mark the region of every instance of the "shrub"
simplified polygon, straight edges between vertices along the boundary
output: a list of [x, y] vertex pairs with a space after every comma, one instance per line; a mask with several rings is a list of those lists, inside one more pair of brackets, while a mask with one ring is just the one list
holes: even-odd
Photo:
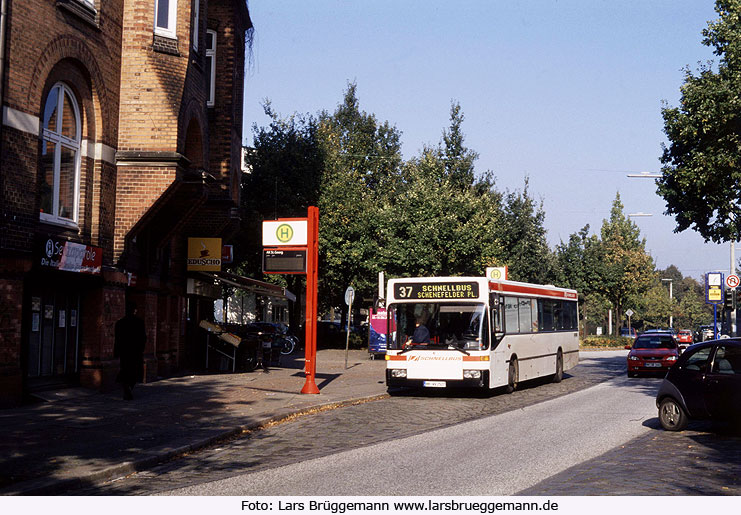
[[606, 336], [588, 336], [580, 340], [580, 347], [614, 348], [623, 348], [627, 345], [632, 345], [634, 339], [618, 336]]

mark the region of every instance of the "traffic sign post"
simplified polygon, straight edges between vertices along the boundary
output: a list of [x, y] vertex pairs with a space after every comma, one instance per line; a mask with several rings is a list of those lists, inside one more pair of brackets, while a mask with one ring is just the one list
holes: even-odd
[[263, 273], [298, 274], [306, 274], [305, 356], [305, 371], [306, 381], [300, 393], [304, 394], [316, 394], [320, 393], [315, 381], [316, 369], [316, 337], [318, 302], [318, 229], [319, 211], [317, 207], [311, 205], [308, 209], [308, 217], [299, 219], [290, 218], [267, 221], [263, 222]]
[[349, 368], [348, 367], [349, 340], [350, 334], [350, 330], [352, 318], [352, 304], [354, 300], [355, 292], [352, 286], [349, 286], [345, 292], [345, 302], [348, 307], [347, 332], [346, 338], [345, 361], [345, 369]]
[[717, 320], [717, 311], [718, 305], [724, 303], [724, 291], [723, 287], [724, 281], [724, 275], [720, 272], [712, 272], [706, 274], [705, 283], [706, 303], [710, 303], [713, 304], [714, 316], [714, 339], [719, 338]]
[[307, 248], [307, 278], [306, 301], [306, 316], [305, 320], [306, 330], [305, 337], [306, 341], [305, 350], [305, 371], [306, 379], [305, 384], [301, 391], [302, 394], [316, 394], [320, 393], [315, 381], [316, 369], [316, 335], [318, 303], [318, 233], [319, 211], [317, 207], [311, 205], [308, 209]]
[[[737, 336], [736, 318], [736, 313], [738, 301], [738, 287], [741, 283], [741, 278], [732, 272], [726, 279], [726, 286], [730, 289], [729, 292], [732, 297], [730, 309], [730, 325], [729, 329], [731, 338]], [[733, 241], [731, 248], [733, 251], [735, 243]]]

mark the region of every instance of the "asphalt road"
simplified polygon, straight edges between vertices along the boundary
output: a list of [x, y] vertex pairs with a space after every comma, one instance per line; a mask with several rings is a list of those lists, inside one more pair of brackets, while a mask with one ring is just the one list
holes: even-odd
[[560, 397], [492, 416], [404, 438], [397, 439], [281, 467], [163, 492], [170, 495], [261, 495], [512, 495], [572, 466], [600, 455], [650, 430], [643, 422], [656, 416], [655, 397], [656, 382], [647, 384], [618, 377], [604, 383]]

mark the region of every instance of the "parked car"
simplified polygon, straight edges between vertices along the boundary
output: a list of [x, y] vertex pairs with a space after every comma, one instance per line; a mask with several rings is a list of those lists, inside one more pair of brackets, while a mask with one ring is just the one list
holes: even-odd
[[621, 329], [620, 327], [620, 336], [635, 339], [637, 336], [637, 332], [635, 328], [622, 327]]
[[675, 363], [679, 356], [679, 352], [677, 342], [671, 333], [661, 332], [649, 333], [651, 332], [645, 332], [636, 338], [627, 357], [627, 371], [628, 377], [633, 377], [641, 373], [652, 373], [665, 372]]
[[[347, 325], [344, 326], [338, 322], [324, 320], [317, 322], [317, 348], [345, 348], [347, 337]], [[350, 337], [349, 344], [350, 348], [360, 348], [367, 344], [367, 329], [364, 331], [358, 327], [350, 326]]]
[[656, 399], [660, 423], [666, 431], [680, 431], [685, 428], [690, 419], [710, 418], [711, 419], [741, 421], [741, 343], [741, 339], [733, 339], [713, 340], [691, 346], [670, 369], [659, 389]]

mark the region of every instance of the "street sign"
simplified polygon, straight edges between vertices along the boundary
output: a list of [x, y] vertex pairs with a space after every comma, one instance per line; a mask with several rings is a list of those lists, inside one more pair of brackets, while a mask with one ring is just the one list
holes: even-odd
[[729, 275], [726, 279], [726, 284], [728, 288], [734, 289], [738, 287], [741, 282], [741, 280], [738, 275], [732, 274], [733, 275]]
[[351, 306], [353, 302], [355, 294], [354, 290], [352, 286], [350, 286], [346, 289], [345, 294], [345, 301], [348, 306]]
[[724, 294], [723, 286], [724, 282], [723, 273], [718, 272], [706, 273], [706, 303], [715, 304], [723, 304], [724, 300]]
[[307, 251], [306, 248], [296, 249], [274, 248], [272, 249], [263, 249], [263, 273], [290, 274], [306, 274]]
[[632, 310], [633, 309], [628, 309], [625, 313], [627, 317], [632, 317], [634, 313]]
[[263, 232], [263, 246], [306, 246], [308, 241], [308, 223], [307, 219], [277, 219], [279, 220], [264, 221], [262, 226]]

